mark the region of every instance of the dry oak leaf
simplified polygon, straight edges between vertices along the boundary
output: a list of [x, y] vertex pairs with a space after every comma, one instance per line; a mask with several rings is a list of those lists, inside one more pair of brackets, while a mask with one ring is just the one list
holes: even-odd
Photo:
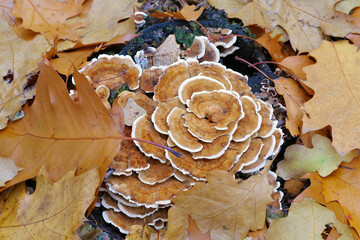
[[303, 82], [315, 91], [314, 97], [304, 104], [306, 113], [303, 118], [303, 133], [310, 131], [321, 129], [327, 126], [331, 126], [333, 139], [332, 144], [340, 155], [344, 156], [352, 150], [360, 147], [360, 87], [358, 79], [360, 72], [358, 65], [360, 61], [360, 54], [357, 47], [345, 40], [343, 41], [333, 42], [323, 41], [320, 48], [315, 50], [310, 53], [316, 60], [316, 64], [303, 68], [308, 80]]
[[344, 37], [350, 33], [360, 33], [360, 29], [347, 21], [347, 14], [336, 12], [334, 6], [338, 0], [321, 0], [317, 1], [307, 0], [271, 0], [267, 1], [261, 0], [254, 0], [241, 9], [236, 13], [238, 18], [242, 20], [245, 25], [249, 25], [256, 24], [272, 32], [278, 27], [282, 28], [289, 36], [292, 47], [300, 52], [309, 52], [319, 47], [325, 35], [337, 37]]
[[234, 18], [238, 17], [237, 12], [240, 9], [250, 2], [250, 0], [208, 0], [207, 2], [213, 6], [219, 9], [224, 9], [224, 10], [227, 14], [229, 18]]
[[[40, 35], [35, 36], [31, 41], [27, 41], [20, 38], [16, 34], [6, 21], [4, 17], [0, 17], [0, 33], [2, 37], [0, 40], [0, 117], [0, 129], [5, 128], [9, 119], [17, 112], [18, 112], [27, 99], [32, 98], [35, 94], [35, 88], [33, 87], [25, 88], [27, 81], [26, 75], [34, 70], [37, 66], [36, 64], [40, 59], [43, 53], [48, 49], [49, 45], [45, 38]], [[10, 70], [12, 74], [8, 74]]]
[[[268, 203], [272, 202], [271, 194], [273, 193], [274, 187], [269, 184], [269, 176], [266, 171], [261, 174], [254, 175], [244, 181], [238, 179], [234, 179], [233, 176], [225, 171], [217, 170], [213, 170], [207, 174], [208, 183], [197, 183], [193, 188], [188, 191], [179, 193], [173, 200], [176, 208], [191, 216], [195, 221], [202, 233], [210, 231], [211, 239], [244, 239], [247, 235], [249, 230], [254, 231], [258, 229], [262, 229], [265, 223], [266, 207]], [[168, 224], [169, 228], [173, 224], [171, 220], [173, 219], [170, 215]], [[174, 238], [178, 240], [183, 238]]]
[[88, 207], [95, 198], [98, 185], [100, 179], [98, 170], [94, 168], [79, 176], [74, 175], [75, 169], [70, 171], [59, 181], [54, 183], [50, 180], [44, 167], [42, 167], [36, 179], [36, 190], [31, 194], [26, 193], [25, 186], [25, 182], [19, 183], [5, 200], [3, 210], [0, 216], [0, 239], [74, 239], [74, 233], [83, 220], [85, 212]]
[[321, 234], [326, 227], [326, 225], [332, 225], [342, 235], [338, 240], [348, 240], [353, 239], [349, 226], [342, 223], [336, 218], [334, 213], [329, 209], [317, 203], [311, 199], [305, 199], [300, 203], [293, 203], [289, 210], [289, 214], [287, 217], [276, 219], [272, 221], [268, 230], [265, 235], [267, 240], [299, 240], [306, 239], [321, 240], [323, 239]]
[[187, 5], [184, 7], [179, 11], [173, 12], [166, 10], [166, 12], [157, 11], [153, 13], [150, 14], [150, 16], [155, 17], [169, 17], [176, 18], [187, 21], [196, 21], [201, 15], [205, 8], [204, 6], [197, 9], [198, 7], [195, 5]]
[[31, 106], [26, 105], [23, 109], [25, 117], [18, 121], [10, 123], [7, 128], [0, 132], [0, 148], [1, 156], [13, 159], [16, 166], [24, 168], [21, 172], [6, 184], [7, 187], [38, 175], [38, 171], [44, 165], [51, 181], [58, 181], [69, 171], [75, 168], [77, 176], [92, 168], [98, 166], [100, 173], [100, 183], [104, 177], [109, 163], [114, 157], [118, 151], [122, 137], [120, 127], [120, 109], [116, 105], [113, 113], [108, 112], [88, 82], [85, 76], [76, 71], [74, 76], [79, 98], [79, 104], [72, 101], [62, 79], [50, 65], [39, 63], [40, 73], [37, 83], [37, 93], [36, 98]]
[[18, 167], [17, 167], [12, 159], [4, 158], [5, 157], [0, 157], [0, 187], [5, 186], [5, 182], [6, 182], [12, 179], [18, 172], [19, 171], [23, 169]]
[[360, 183], [359, 179], [360, 173], [360, 157], [358, 157], [349, 163], [342, 163], [340, 168], [339, 168], [327, 177], [323, 178], [316, 174], [310, 174], [309, 177], [311, 179], [311, 183], [318, 181], [321, 181], [322, 185], [321, 193], [325, 198], [326, 204], [333, 201], [338, 201], [341, 205], [344, 211], [346, 217], [351, 227], [354, 227], [358, 234], [360, 231], [360, 209], [357, 203], [360, 203]]
[[14, 17], [23, 19], [20, 27], [42, 33], [48, 40], [52, 44], [55, 38], [64, 39], [68, 39], [74, 41], [78, 38], [75, 29], [80, 27], [84, 24], [78, 23], [71, 25], [65, 24], [66, 19], [70, 18], [79, 14], [83, 7], [84, 0], [73, 1], [41, 0], [19, 0], [15, 2], [12, 12]]
[[314, 135], [312, 138], [312, 142], [313, 148], [309, 149], [302, 145], [298, 144], [294, 144], [289, 146], [286, 150], [284, 156], [284, 160], [279, 162], [276, 173], [285, 180], [289, 180], [291, 178], [298, 179], [305, 174], [309, 172], [318, 172], [320, 176], [324, 177], [328, 176], [332, 172], [337, 169], [341, 162], [349, 162], [360, 154], [356, 151], [352, 151], [343, 157], [339, 156], [335, 149], [333, 148], [329, 139], [323, 136], [319, 135]]

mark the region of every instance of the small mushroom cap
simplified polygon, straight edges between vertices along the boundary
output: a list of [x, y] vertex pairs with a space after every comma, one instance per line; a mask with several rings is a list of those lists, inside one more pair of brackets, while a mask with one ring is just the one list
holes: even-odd
[[237, 39], [237, 37], [235, 36], [223, 36], [219, 35], [215, 37], [217, 38], [212, 40], [215, 46], [220, 46], [226, 49], [231, 47], [236, 43]]
[[218, 62], [220, 59], [220, 53], [219, 51], [213, 43], [211, 43], [207, 37], [202, 36], [200, 37], [204, 40], [205, 46], [205, 52], [204, 56], [199, 59], [199, 61], [209, 61]]
[[108, 189], [108, 185], [107, 187], [107, 193], [115, 200], [119, 203], [119, 202], [123, 205], [125, 205], [131, 207], [138, 207], [139, 205], [140, 204], [130, 202], [130, 201], [126, 199], [122, 196], [120, 194], [112, 192], [109, 190]]
[[256, 101], [260, 104], [261, 108], [259, 111], [259, 113], [261, 116], [262, 120], [261, 122], [261, 126], [257, 133], [259, 137], [265, 138], [269, 136], [276, 130], [277, 120], [273, 119], [273, 110], [270, 104], [260, 100], [258, 100]]
[[252, 164], [253, 163], [258, 159], [259, 155], [264, 144], [262, 143], [261, 139], [252, 139], [249, 147], [241, 156], [238, 162], [236, 162], [229, 172], [232, 174], [234, 174], [239, 171], [243, 168], [243, 166]]
[[185, 123], [184, 125], [191, 134], [196, 137], [200, 140], [204, 142], [211, 142], [217, 138], [224, 135], [233, 135], [233, 134], [237, 128], [237, 124], [235, 123], [230, 123], [227, 130], [217, 130], [215, 127], [216, 123], [212, 123], [207, 119], [201, 119], [197, 118], [195, 114], [191, 113], [186, 113], [184, 117], [185, 119]]
[[180, 101], [184, 104], [186, 104], [186, 100], [191, 99], [191, 97], [194, 92], [209, 91], [224, 89], [225, 91], [225, 85], [220, 82], [216, 80], [209, 77], [203, 76], [198, 76], [187, 79], [180, 86], [178, 90], [178, 94]]
[[140, 27], [145, 24], [146, 20], [145, 22], [146, 15], [147, 17], [146, 13], [138, 11], [139, 12], [135, 12], [134, 15], [134, 22], [137, 27]]
[[215, 122], [216, 124], [215, 128], [219, 130], [227, 130], [230, 123], [238, 122], [244, 115], [239, 97], [236, 93], [232, 91], [222, 90], [216, 90], [218, 91], [205, 92], [207, 91], [193, 93], [191, 100], [187, 101], [188, 108], [187, 110], [194, 113], [198, 118], [208, 118], [211, 122]]
[[128, 234], [130, 230], [130, 227], [136, 225], [142, 225], [151, 223], [155, 223], [156, 221], [160, 219], [165, 221], [167, 218], [167, 209], [162, 209], [158, 211], [157, 211], [153, 214], [142, 219], [143, 218], [131, 218], [120, 212], [115, 212], [115, 211], [111, 209], [112, 210], [107, 210], [102, 213], [102, 215], [105, 221], [115, 226], [119, 229], [121, 233], [126, 234]]
[[91, 85], [96, 88], [100, 85], [105, 85], [111, 90], [118, 88], [127, 83], [131, 90], [136, 90], [139, 86], [138, 80], [142, 72], [141, 67], [133, 62], [132, 58], [129, 56], [123, 56], [115, 55], [111, 56], [102, 54], [97, 59], [95, 58], [88, 64], [83, 68], [79, 71], [87, 76]]
[[233, 141], [243, 141], [248, 138], [260, 129], [261, 123], [261, 117], [260, 115], [257, 111], [257, 106], [254, 100], [251, 98], [247, 96], [243, 96], [242, 98], [241, 96], [241, 101], [243, 109], [245, 116], [238, 122], [238, 126], [234, 134], [233, 135]]
[[101, 85], [97, 87], [95, 91], [97, 95], [98, 95], [105, 107], [105, 108], [110, 109], [111, 109], [110, 103], [108, 101], [109, 95], [110, 97], [110, 92], [109, 88], [104, 85]]
[[229, 145], [232, 138], [232, 136], [230, 135], [224, 135], [217, 138], [213, 141], [210, 143], [204, 143], [202, 144], [203, 146], [202, 150], [198, 152], [192, 153], [193, 158], [196, 159], [214, 159], [218, 158], [224, 154]]
[[278, 153], [280, 150], [280, 148], [284, 141], [283, 138], [283, 131], [279, 128], [277, 129], [273, 132], [274, 137], [275, 135], [276, 143], [273, 151], [273, 155], [279, 154]]
[[148, 169], [144, 170], [138, 171], [138, 176], [139, 180], [146, 184], [153, 185], [157, 183], [162, 182], [174, 175], [174, 169], [169, 165], [165, 163], [162, 163], [156, 160], [148, 160], [150, 166]]
[[171, 199], [177, 195], [181, 191], [187, 190], [190, 186], [186, 186], [184, 183], [180, 182], [174, 178], [170, 178], [163, 182], [152, 185], [145, 184], [138, 179], [137, 174], [133, 174], [130, 176], [110, 176], [107, 183], [109, 190], [113, 192], [118, 193], [131, 202], [136, 203], [139, 205], [143, 206], [156, 208], [159, 205], [166, 205], [171, 203]]
[[[166, 140], [162, 138], [160, 134], [156, 131], [153, 125], [149, 119], [148, 115], [143, 115], [135, 120], [134, 124], [133, 122], [131, 137], [149, 141], [163, 145], [166, 145]], [[140, 150], [142, 152], [147, 156], [156, 159], [160, 160], [162, 162], [166, 162], [165, 153], [164, 149], [144, 142], [134, 141], [136, 145]]]
[[120, 212], [120, 210], [118, 206], [118, 202], [107, 193], [105, 192], [101, 197], [101, 204], [107, 209], [112, 209], [116, 212]]
[[195, 37], [192, 44], [190, 48], [187, 49], [184, 53], [186, 57], [187, 58], [193, 58], [198, 59], [204, 57], [205, 53], [205, 43], [203, 37], [196, 36], [198, 37]]
[[200, 151], [203, 147], [203, 145], [199, 143], [197, 138], [190, 134], [187, 129], [184, 125], [185, 124], [185, 120], [183, 116], [186, 112], [185, 110], [177, 107], [174, 107], [167, 117], [167, 123], [169, 127], [169, 131], [168, 132], [169, 136], [174, 143], [180, 148], [190, 152], [196, 152]]
[[155, 129], [159, 132], [163, 134], [168, 135], [169, 128], [166, 121], [167, 117], [171, 111], [173, 109], [176, 107], [181, 108], [185, 108], [185, 107], [180, 101], [178, 97], [174, 97], [174, 98], [169, 99], [165, 102], [161, 102], [157, 107], [153, 113], [151, 117], [152, 122], [154, 125]]
[[154, 95], [154, 100], [157, 101], [161, 102], [171, 98], [176, 97], [178, 93], [178, 89], [182, 82], [189, 78], [189, 73], [187, 67], [187, 62], [183, 60], [180, 60], [172, 64], [165, 69], [165, 74], [160, 77], [159, 83], [155, 86]]
[[157, 208], [147, 208], [144, 206], [131, 207], [121, 203], [122, 202], [117, 202], [117, 206], [119, 210], [120, 211], [113, 210], [116, 212], [121, 212], [125, 214], [127, 216], [133, 218], [144, 218], [151, 215], [157, 211], [159, 209]]
[[139, 80], [140, 88], [146, 92], [148, 93], [150, 92], [154, 92], [154, 89], [158, 82], [161, 75], [164, 74], [164, 67], [158, 67], [154, 66], [149, 69], [145, 69], [142, 74]]
[[225, 66], [219, 63], [213, 62], [209, 62], [205, 61], [207, 62], [202, 62], [200, 65], [200, 70], [199, 75], [202, 76], [206, 76], [217, 80], [224, 84], [226, 90], [232, 90], [232, 85], [228, 78], [227, 79], [226, 73], [227, 71]]
[[225, 48], [219, 47], [220, 55], [220, 57], [225, 57], [232, 54], [236, 51], [240, 49], [239, 47], [235, 46], [230, 46], [229, 48]]

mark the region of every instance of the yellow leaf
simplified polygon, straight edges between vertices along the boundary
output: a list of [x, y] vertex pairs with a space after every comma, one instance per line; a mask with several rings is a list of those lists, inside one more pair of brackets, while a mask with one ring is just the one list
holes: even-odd
[[312, 99], [305, 103], [305, 110], [307, 114], [303, 116], [303, 133], [310, 131], [321, 129], [327, 126], [331, 126], [333, 139], [332, 144], [340, 155], [344, 156], [352, 150], [360, 147], [360, 87], [359, 83], [360, 69], [357, 64], [360, 62], [360, 54], [357, 47], [348, 43], [348, 41], [340, 41], [334, 42], [323, 41], [322, 46], [309, 54], [316, 59], [316, 64], [303, 68], [308, 80], [303, 82], [314, 90], [315, 94]]
[[75, 170], [70, 171], [58, 182], [52, 183], [48, 177], [45, 168], [42, 168], [36, 180], [36, 186], [35, 191], [31, 194], [27, 194], [25, 190], [25, 182], [17, 184], [5, 201], [0, 219], [0, 239], [74, 239], [74, 233], [83, 220], [85, 212], [88, 207], [95, 198], [95, 192], [100, 179], [98, 169], [94, 168], [77, 177], [74, 174]]

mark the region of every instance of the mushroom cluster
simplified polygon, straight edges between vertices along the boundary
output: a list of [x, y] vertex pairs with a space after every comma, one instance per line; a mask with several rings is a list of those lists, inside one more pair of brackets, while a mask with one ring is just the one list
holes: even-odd
[[[136, 118], [129, 126], [125, 126], [124, 133], [136, 138], [167, 146], [183, 155], [179, 158], [163, 148], [139, 141], [123, 141], [119, 152], [108, 167], [115, 170], [107, 180], [105, 192], [102, 198], [102, 204], [107, 210], [103, 212], [104, 219], [118, 227], [122, 233], [127, 233], [132, 225], [147, 223], [158, 229], [162, 227], [167, 220], [167, 210], [172, 200], [179, 192], [187, 190], [199, 181], [206, 181], [206, 173], [215, 169], [225, 170], [232, 174], [240, 171], [246, 173], [257, 171], [265, 165], [266, 159], [277, 153], [282, 143], [282, 131], [276, 127], [277, 123], [274, 116], [272, 107], [267, 103], [255, 98], [247, 84], [247, 77], [227, 68], [218, 62], [200, 62], [193, 58], [185, 60], [180, 60], [168, 66], [146, 69], [135, 85], [130, 89], [136, 89], [140, 86], [136, 93], [126, 92], [121, 93], [116, 100], [123, 106], [127, 105], [130, 99], [144, 109], [146, 113]], [[124, 69], [121, 76], [140, 68], [133, 63], [127, 63], [128, 70]], [[96, 75], [89, 67], [84, 72], [91, 82]], [[102, 62], [107, 62], [109, 58], [101, 57], [90, 65], [98, 66]], [[112, 79], [120, 74], [115, 71], [111, 77], [108, 68], [105, 79]], [[148, 98], [142, 91], [153, 94], [153, 99]], [[125, 61], [129, 61], [128, 57], [117, 56], [116, 61], [120, 57]]]

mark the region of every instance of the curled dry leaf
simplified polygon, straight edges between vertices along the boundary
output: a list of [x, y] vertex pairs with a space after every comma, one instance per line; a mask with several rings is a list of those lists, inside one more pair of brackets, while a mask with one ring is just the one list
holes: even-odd
[[316, 59], [316, 64], [303, 68], [308, 80], [303, 82], [316, 92], [312, 99], [305, 103], [305, 110], [307, 114], [303, 116], [303, 133], [324, 128], [329, 125], [332, 130], [333, 145], [340, 155], [344, 156], [352, 150], [359, 148], [360, 134], [360, 110], [359, 106], [360, 86], [358, 83], [358, 78], [360, 71], [356, 64], [360, 59], [360, 54], [357, 47], [344, 40], [335, 42], [322, 41], [321, 47], [311, 52], [310, 55]]
[[74, 239], [74, 233], [83, 220], [85, 212], [88, 207], [95, 198], [96, 192], [100, 179], [98, 170], [94, 168], [79, 176], [75, 177], [75, 169], [68, 171], [60, 181], [53, 183], [49, 178], [44, 166], [42, 167], [36, 179], [36, 190], [31, 194], [26, 193], [25, 188], [25, 182], [17, 184], [5, 201], [0, 217], [0, 239], [31, 239], [35, 236], [39, 239]]
[[336, 228], [336, 229], [341, 235], [340, 240], [348, 240], [353, 239], [349, 226], [342, 223], [336, 218], [334, 213], [329, 209], [317, 203], [311, 199], [305, 199], [300, 203], [293, 203], [289, 210], [289, 214], [287, 217], [276, 219], [272, 221], [268, 230], [265, 235], [267, 240], [286, 240], [290, 239], [294, 240], [307, 239], [321, 240], [323, 239], [321, 235], [327, 224], [330, 225]]
[[[185, 213], [193, 218], [201, 231], [202, 232], [210, 231], [211, 239], [242, 239], [246, 237], [249, 230], [255, 230], [263, 228], [265, 221], [266, 209], [266, 205], [272, 201], [271, 194], [273, 193], [274, 187], [269, 184], [268, 173], [264, 172], [261, 174], [255, 175], [244, 181], [234, 179], [229, 173], [219, 170], [215, 170], [208, 173], [207, 177], [208, 183], [198, 183], [193, 188], [188, 191], [180, 193], [173, 201], [175, 205], [176, 211], [170, 211], [169, 214], [180, 214]], [[169, 215], [168, 231], [182, 229], [181, 222], [177, 221], [172, 222], [173, 216]], [[176, 236], [176, 234], [169, 232], [168, 235]], [[174, 224], [180, 224], [175, 228]], [[180, 237], [174, 239], [181, 239]]]
[[187, 5], [181, 9], [181, 11], [172, 12], [168, 10], [165, 12], [157, 11], [153, 13], [150, 14], [150, 16], [157, 17], [168, 17], [177, 18], [182, 20], [191, 21], [196, 21], [200, 16], [204, 10], [205, 8], [204, 6], [199, 8], [200, 9], [196, 10], [198, 7], [194, 5]]
[[75, 104], [70, 97], [62, 79], [50, 65], [39, 63], [40, 73], [37, 83], [37, 96], [31, 107], [25, 106], [23, 110], [25, 114], [24, 118], [18, 121], [10, 123], [6, 129], [0, 132], [0, 151], [3, 157], [12, 158], [17, 166], [25, 169], [7, 183], [7, 187], [36, 176], [43, 165], [52, 181], [58, 181], [69, 171], [75, 168], [77, 176], [94, 167], [99, 166], [101, 182], [105, 175], [109, 163], [114, 157], [118, 151], [120, 143], [123, 137], [120, 130], [121, 120], [118, 106], [113, 107], [112, 115], [107, 111], [85, 77], [76, 71], [74, 75], [80, 102]]

